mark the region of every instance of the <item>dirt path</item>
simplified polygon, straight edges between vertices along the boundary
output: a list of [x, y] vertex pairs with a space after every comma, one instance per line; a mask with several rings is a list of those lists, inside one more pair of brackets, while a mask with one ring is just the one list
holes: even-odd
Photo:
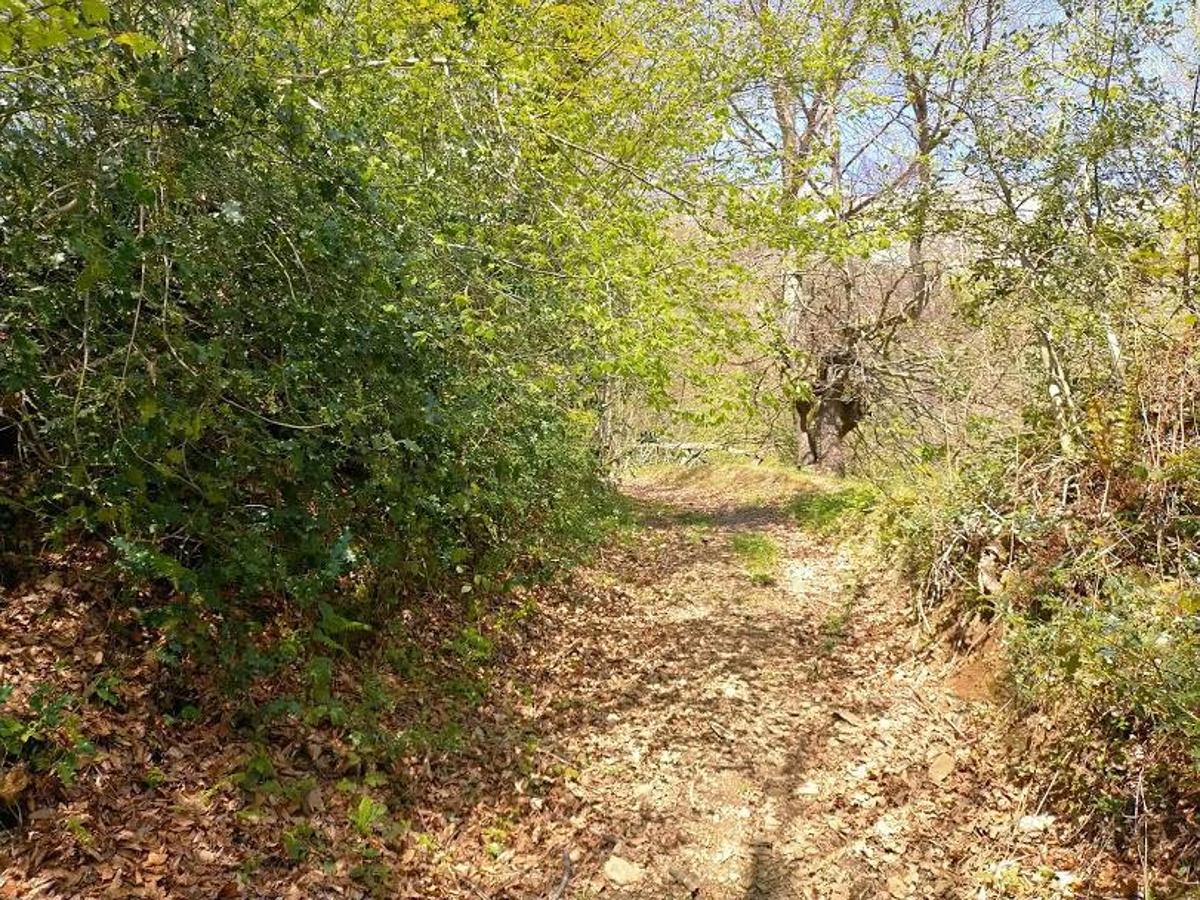
[[[549, 611], [562, 644], [544, 668], [555, 673], [536, 696], [543, 714], [555, 722], [543, 750], [571, 766], [569, 788], [580, 802], [572, 818], [572, 875], [563, 896], [775, 898], [1078, 896], [1081, 861], [1058, 846], [1056, 824], [1039, 809], [1038, 798], [998, 776], [1000, 742], [982, 729], [989, 708], [983, 674], [915, 651], [905, 603], [886, 583], [860, 583], [852, 559], [854, 548], [800, 527], [770, 483], [753, 495], [678, 479], [629, 486], [642, 511], [643, 531], [609, 554], [582, 580], [594, 593]], [[748, 541], [780, 550], [773, 579], [751, 576], [737, 548]]]
[[[351, 714], [375, 716], [357, 733], [330, 721], [291, 716], [257, 732], [231, 721], [234, 706], [214, 682], [199, 700], [200, 722], [171, 721], [160, 706], [164, 671], [153, 662], [154, 634], [111, 625], [126, 607], [97, 602], [86, 566], [64, 564], [0, 601], [0, 675], [83, 697], [108, 672], [116, 703], [78, 703], [79, 727], [96, 748], [69, 787], [41, 774], [22, 804], [0, 808], [0, 898], [414, 898], [478, 900], [559, 900], [594, 897], [735, 900], [799, 898], [1032, 898], [1133, 896], [1091, 887], [1099, 864], [1070, 850], [1070, 824], [1045, 815], [1042, 795], [1007, 774], [1025, 748], [998, 731], [1007, 720], [987, 697], [987, 655], [957, 661], [915, 640], [904, 595], [855, 545], [817, 527], [838, 513], [838, 485], [821, 488], [789, 471], [761, 466], [666, 473], [628, 486], [639, 524], [566, 579], [499, 602], [480, 626], [490, 636], [464, 646], [460, 617], [412, 619], [405, 640], [339, 662], [338, 690]], [[364, 767], [352, 740], [388, 734], [408, 743]], [[291, 689], [278, 682], [262, 687], [264, 701]]]

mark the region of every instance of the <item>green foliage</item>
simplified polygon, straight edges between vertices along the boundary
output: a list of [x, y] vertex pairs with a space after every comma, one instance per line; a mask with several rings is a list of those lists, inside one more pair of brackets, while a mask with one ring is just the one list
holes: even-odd
[[993, 510], [1012, 507], [1002, 467], [995, 463], [996, 456], [986, 452], [956, 468], [939, 462], [907, 467], [886, 484], [877, 511], [882, 540], [900, 564], [903, 572], [934, 602], [942, 599], [946, 583], [952, 583], [969, 593], [974, 582], [972, 567], [978, 561], [980, 548], [1000, 535], [1017, 521], [1003, 522]]
[[363, 793], [356, 804], [352, 805], [349, 815], [350, 822], [359, 833], [365, 836], [372, 832], [377, 824], [386, 817], [388, 811], [385, 804]]
[[1106, 579], [1095, 595], [1075, 600], [1056, 595], [1041, 598], [1037, 618], [1017, 616], [1011, 639], [1014, 683], [1023, 702], [1051, 709], [1063, 726], [1055, 755], [1071, 762], [1071, 775], [1079, 784], [1082, 796], [1093, 796], [1097, 809], [1111, 815], [1119, 827], [1133, 801], [1129, 790], [1130, 778], [1138, 779], [1148, 796], [1138, 801], [1164, 813], [1200, 788], [1200, 631], [1196, 628], [1200, 603], [1194, 590], [1182, 590], [1177, 582], [1154, 582], [1137, 572]]
[[375, 859], [375, 852], [368, 850], [363, 850], [364, 860], [350, 869], [350, 877], [356, 882], [364, 886], [370, 893], [373, 898], [384, 898], [395, 895], [394, 874], [390, 866]]
[[120, 695], [122, 680], [119, 674], [110, 671], [98, 675], [89, 686], [85, 695], [87, 697], [94, 697], [101, 702], [111, 707], [118, 708], [122, 706], [123, 702]]
[[494, 644], [490, 639], [475, 628], [467, 626], [463, 628], [456, 638], [448, 642], [447, 647], [453, 652], [465, 663], [472, 665], [479, 665], [485, 663], [491, 658], [494, 651]]
[[248, 679], [280, 662], [252, 638], [271, 598], [284, 597], [311, 618], [310, 638], [331, 651], [345, 652], [399, 604], [425, 591], [487, 593], [552, 571], [592, 544], [609, 519], [610, 495], [593, 441], [599, 386], [616, 378], [627, 392], [661, 396], [671, 376], [661, 360], [706, 328], [693, 300], [707, 273], [667, 231], [675, 202], [648, 187], [662, 175], [682, 176], [690, 152], [712, 136], [694, 104], [652, 89], [657, 82], [704, 84], [694, 65], [671, 48], [662, 28], [628, 28], [622, 13], [551, 3], [532, 13], [518, 2], [470, 6], [424, 1], [396, 8], [165, 0], [133, 7], [86, 0], [0, 9], [4, 104], [0, 119], [0, 429], [18, 435], [20, 465], [1, 467], [0, 543], [34, 528], [59, 540], [86, 533], [106, 539], [130, 584], [155, 586], [172, 599], [145, 619], [168, 635], [164, 661], [198, 657]]
[[285, 852], [292, 861], [301, 862], [307, 859], [319, 842], [319, 837], [315, 829], [308, 822], [302, 822], [284, 830], [281, 834], [280, 839]]
[[481, 835], [485, 849], [491, 857], [498, 858], [503, 854], [516, 824], [514, 815], [510, 813], [497, 817], [492, 824], [482, 829]]
[[1195, 592], [1181, 592], [1176, 582], [1140, 583], [1116, 576], [1105, 581], [1097, 595], [1074, 602], [1052, 597], [1044, 598], [1044, 621], [1035, 621], [1017, 631], [1013, 650], [1022, 663], [1016, 672], [1018, 686], [1026, 696], [1044, 694], [1054, 701], [1078, 701], [1086, 719], [1122, 738], [1147, 736], [1151, 730], [1164, 740], [1177, 740], [1195, 752], [1196, 774], [1200, 775], [1200, 722], [1195, 714], [1200, 705], [1200, 639], [1194, 618], [1200, 609]]
[[91, 847], [95, 841], [95, 837], [82, 823], [77, 817], [69, 817], [65, 824], [65, 827], [75, 840], [79, 846], [86, 848]]
[[1169, 489], [1178, 492], [1184, 501], [1195, 506], [1200, 506], [1200, 446], [1186, 448], [1167, 457], [1157, 473], [1157, 480]]
[[279, 792], [281, 787], [277, 777], [275, 768], [265, 748], [257, 748], [245, 761], [242, 767], [234, 776], [234, 782], [248, 793], [256, 793], [275, 794]]
[[[1060, 418], [1027, 415], [1018, 454], [998, 440], [951, 464], [948, 460], [909, 471], [886, 492], [881, 511], [891, 545], [917, 583], [922, 612], [954, 620], [1000, 618], [1016, 707], [1024, 718], [1038, 715], [1052, 736], [1040, 749], [1057, 768], [1056, 780], [1068, 801], [1087, 805], [1127, 840], [1131, 828], [1188, 816], [1200, 794], [1200, 601], [1196, 522], [1200, 506], [1194, 483], [1198, 420], [1191, 414], [1196, 382], [1194, 346], [1158, 338], [1151, 361], [1117, 385], [1109, 381], [1091, 389], [1077, 444], [1067, 455], [1060, 440]], [[1132, 422], [1127, 410], [1141, 411]]]
[[322, 656], [317, 656], [310, 660], [307, 667], [308, 693], [308, 701], [311, 706], [323, 706], [332, 703], [332, 684], [333, 664], [330, 658]]
[[[28, 699], [28, 714], [0, 713], [0, 759], [7, 763], [26, 761], [36, 772], [51, 772], [64, 784], [72, 784], [81, 766], [94, 755], [94, 745], [83, 735], [81, 718], [76, 710], [78, 702], [73, 694], [55, 694], [48, 685], [39, 685]], [[13, 687], [0, 684], [0, 706], [9, 704]]]

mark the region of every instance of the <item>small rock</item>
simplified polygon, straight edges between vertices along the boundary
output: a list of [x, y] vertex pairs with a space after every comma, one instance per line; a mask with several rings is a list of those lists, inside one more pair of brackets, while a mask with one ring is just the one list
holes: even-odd
[[928, 777], [935, 783], [939, 784], [943, 782], [953, 773], [955, 766], [955, 762], [953, 756], [948, 753], [940, 753], [931, 762], [928, 769]]
[[808, 781], [795, 789], [795, 794], [801, 796], [816, 796], [821, 792], [819, 787], [814, 781]]
[[687, 889], [689, 893], [693, 895], [699, 892], [701, 886], [699, 879], [689, 871], [680, 867], [674, 866], [670, 868], [669, 873], [673, 879]]
[[623, 886], [635, 883], [643, 877], [644, 871], [640, 866], [619, 856], [613, 855], [608, 858], [604, 865], [603, 870], [605, 876], [616, 885]]
[[1018, 823], [1018, 829], [1023, 832], [1028, 833], [1033, 833], [1045, 831], [1054, 821], [1055, 817], [1051, 815], [1026, 815], [1021, 818]]

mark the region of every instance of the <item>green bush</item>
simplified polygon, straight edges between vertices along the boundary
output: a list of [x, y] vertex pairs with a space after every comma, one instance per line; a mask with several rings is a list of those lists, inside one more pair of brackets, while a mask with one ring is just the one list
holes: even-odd
[[1179, 414], [1195, 397], [1186, 375], [1194, 364], [1194, 350], [1182, 355], [1165, 347], [1158, 368], [1133, 375], [1119, 391], [1110, 385], [1096, 390], [1086, 407], [1091, 411], [1070, 454], [1065, 451], [1052, 422], [1027, 416], [1038, 430], [1021, 435], [1021, 453], [1003, 452], [1004, 442], [989, 443], [954, 462], [906, 471], [901, 484], [888, 489], [881, 513], [889, 542], [915, 586], [928, 621], [952, 628], [982, 617], [1000, 619], [1009, 663], [1007, 681], [1022, 717], [1040, 711], [1051, 732], [1039, 752], [1056, 767], [1055, 780], [1067, 801], [1090, 804], [1118, 834], [1146, 826], [1147, 816], [1166, 828], [1192, 814], [1200, 792], [1200, 565], [1194, 524], [1200, 515], [1196, 490], [1195, 420]]
[[949, 592], [970, 593], [974, 584], [974, 568], [982, 547], [1002, 535], [1009, 525], [998, 509], [1010, 510], [1015, 502], [1006, 486], [1002, 468], [992, 463], [987, 455], [956, 468], [941, 462], [908, 466], [883, 488], [875, 512], [883, 542], [900, 564], [903, 573], [917, 585], [923, 600], [936, 605]]
[[1022, 696], [1076, 706], [1083, 721], [1111, 730], [1117, 738], [1147, 738], [1152, 734], [1191, 748], [1200, 775], [1200, 615], [1200, 600], [1194, 592], [1180, 591], [1178, 583], [1116, 577], [1107, 579], [1095, 596], [1076, 600], [1053, 597], [1042, 598], [1040, 619], [1026, 618], [1010, 639], [1017, 666], [1014, 678]]
[[[542, 129], [588, 127], [555, 93], [574, 56], [521, 49], [590, 40], [585, 24], [434, 4], [377, 16], [365, 9], [347, 20], [317, 4], [159, 2], [132, 7], [54, 2], [51, 19], [30, 17], [3, 50], [15, 96], [0, 119], [0, 428], [18, 444], [1, 463], [0, 550], [25, 551], [31, 531], [65, 542], [84, 533], [105, 539], [132, 584], [158, 586], [173, 599], [143, 620], [173, 637], [170, 653], [209, 656], [251, 672], [270, 663], [246, 637], [287, 598], [312, 618], [316, 637], [338, 646], [422, 591], [485, 594], [569, 560], [601, 531], [612, 504], [592, 443], [595, 396], [605, 374], [662, 379], [635, 350], [640, 326], [610, 317], [610, 293], [637, 280], [641, 296], [669, 306], [679, 295], [652, 283], [666, 211], [587, 173], [547, 143]], [[502, 90], [511, 121], [497, 121], [495, 92]]]
[[[35, 772], [52, 772], [63, 784], [71, 784], [80, 766], [94, 754], [94, 745], [85, 737], [77, 710], [78, 702], [74, 695], [54, 693], [49, 686], [42, 684], [35, 689], [28, 702], [28, 710], [25, 714], [0, 713], [0, 764], [11, 766], [19, 762], [28, 763]], [[10, 685], [0, 685], [0, 708], [8, 703], [13, 690]]]

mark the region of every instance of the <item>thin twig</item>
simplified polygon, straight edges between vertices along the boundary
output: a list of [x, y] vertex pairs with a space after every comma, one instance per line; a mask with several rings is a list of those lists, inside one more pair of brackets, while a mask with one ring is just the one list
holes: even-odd
[[568, 850], [564, 849], [562, 853], [563, 871], [561, 878], [556, 888], [549, 896], [548, 900], [561, 900], [564, 896], [572, 875], [572, 864]]
[[90, 291], [84, 291], [84, 316], [82, 342], [83, 346], [83, 357], [72, 412], [72, 428], [76, 446], [80, 444], [78, 425], [78, 418], [85, 381], [90, 359], [89, 333], [90, 325]]
[[234, 400], [226, 395], [222, 394], [221, 399], [233, 406], [256, 417], [263, 421], [276, 426], [301, 431], [312, 430], [329, 427], [333, 424], [328, 422], [307, 424], [303, 423], [289, 423], [270, 418]]
[[656, 181], [652, 178], [626, 163], [593, 149], [575, 142], [549, 131], [542, 132], [557, 143], [586, 154], [610, 166], [628, 174], [644, 185], [668, 196], [684, 205], [690, 209], [694, 209], [697, 205], [695, 201]]

